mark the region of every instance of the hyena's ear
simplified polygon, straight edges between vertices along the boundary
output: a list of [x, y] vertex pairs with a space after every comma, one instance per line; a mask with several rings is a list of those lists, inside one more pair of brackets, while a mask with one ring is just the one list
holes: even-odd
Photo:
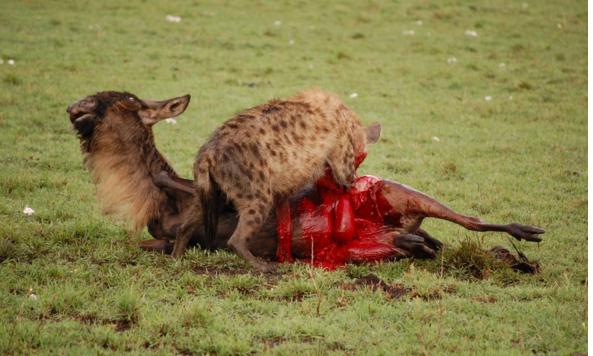
[[366, 128], [367, 134], [367, 143], [372, 144], [370, 143], [375, 143], [379, 140], [381, 133], [381, 125], [378, 123], [373, 123]]
[[161, 101], [144, 100], [146, 107], [138, 111], [138, 113], [145, 125], [152, 125], [163, 119], [176, 117], [185, 111], [190, 101], [190, 95], [183, 96]]

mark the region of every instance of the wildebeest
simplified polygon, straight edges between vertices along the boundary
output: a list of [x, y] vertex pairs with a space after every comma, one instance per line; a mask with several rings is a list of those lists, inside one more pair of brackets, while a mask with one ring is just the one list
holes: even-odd
[[[169, 251], [186, 214], [196, 209], [194, 202], [195, 189], [191, 181], [180, 178], [156, 148], [151, 126], [160, 119], [181, 114], [188, 105], [189, 95], [159, 102], [142, 100], [132, 94], [116, 92], [102, 92], [74, 103], [67, 109], [73, 126], [79, 137], [86, 164], [98, 189], [98, 197], [107, 212], [123, 212], [125, 218], [137, 228], [148, 226], [148, 230], [157, 240], [142, 242], [141, 247], [152, 250]], [[540, 241], [543, 230], [532, 226], [517, 224], [487, 224], [474, 217], [459, 214], [426, 195], [399, 183], [383, 179], [380, 193], [388, 207], [385, 218], [386, 228], [391, 230], [392, 243], [400, 252], [395, 257], [432, 257], [441, 244], [420, 227], [423, 219], [429, 217], [448, 220], [474, 231], [499, 231], [508, 233], [519, 240]], [[215, 249], [225, 247], [237, 224], [236, 210], [227, 203], [221, 213], [214, 241], [207, 240], [202, 229], [198, 229], [192, 237], [192, 242]], [[256, 256], [270, 259], [274, 258], [277, 246], [275, 216], [270, 216], [254, 239], [249, 241], [249, 250]], [[293, 238], [292, 251], [295, 256], [305, 258], [310, 252], [310, 248], [302, 243], [301, 217], [295, 216], [293, 220]], [[304, 197], [316, 195], [315, 189], [311, 188], [295, 195], [291, 200], [294, 204]], [[110, 187], [120, 193], [103, 195]]]
[[197, 195], [196, 204], [203, 215], [189, 214], [190, 219], [184, 224], [176, 241], [173, 256], [182, 256], [193, 231], [203, 225], [207, 235], [213, 238], [218, 214], [216, 203], [226, 198], [237, 209], [239, 217], [238, 224], [228, 243], [233, 250], [246, 259], [257, 269], [264, 271], [269, 269], [270, 265], [255, 258], [248, 248], [248, 240], [254, 238], [275, 206], [282, 204], [292, 195], [309, 184], [313, 183], [324, 174], [326, 167], [330, 168], [335, 181], [347, 188], [355, 177], [355, 161], [357, 156], [365, 154], [367, 144], [378, 141], [381, 127], [377, 124], [364, 128], [355, 113], [347, 107], [336, 95], [313, 89], [284, 100], [274, 100], [239, 113], [219, 127], [200, 149], [194, 165], [194, 173]]
[[[79, 138], [85, 164], [89, 171], [97, 189], [97, 196], [101, 203], [105, 212], [119, 215], [132, 224], [132, 229], [137, 230], [156, 220], [160, 221], [166, 216], [177, 216], [179, 211], [186, 210], [179, 205], [185, 201], [176, 197], [181, 194], [176, 190], [163, 190], [154, 184], [160, 172], [166, 172], [171, 179], [178, 179], [177, 175], [165, 159], [155, 147], [152, 129], [153, 124], [163, 119], [177, 116], [185, 110], [190, 100], [189, 95], [162, 101], [141, 100], [131, 93], [107, 91], [83, 98], [67, 108], [71, 122]], [[172, 223], [169, 218], [165, 220]]]

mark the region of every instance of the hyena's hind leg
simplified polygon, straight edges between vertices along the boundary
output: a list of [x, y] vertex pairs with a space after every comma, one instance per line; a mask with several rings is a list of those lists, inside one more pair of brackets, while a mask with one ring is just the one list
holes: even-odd
[[265, 262], [259, 259], [252, 254], [248, 247], [250, 242], [261, 229], [273, 206], [273, 201], [269, 199], [236, 203], [239, 219], [237, 226], [227, 243], [229, 247], [239, 255], [247, 260], [253, 267], [262, 272], [268, 272], [272, 271], [275, 265], [272, 263]]

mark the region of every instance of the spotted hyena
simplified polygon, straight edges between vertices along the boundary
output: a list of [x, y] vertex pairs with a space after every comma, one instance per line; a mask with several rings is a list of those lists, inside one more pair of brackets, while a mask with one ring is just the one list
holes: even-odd
[[234, 204], [240, 218], [235, 231], [228, 242], [229, 246], [259, 269], [264, 270], [268, 267], [256, 259], [247, 248], [247, 240], [259, 230], [276, 203], [280, 203], [306, 185], [312, 183], [322, 176], [327, 166], [331, 168], [335, 181], [346, 188], [355, 177], [355, 157], [366, 152], [366, 145], [377, 141], [380, 134], [380, 124], [373, 124], [366, 129], [362, 126], [356, 114], [346, 106], [336, 95], [317, 90], [308, 90], [286, 100], [273, 100], [240, 113], [218, 128], [200, 150], [194, 165], [194, 173], [197, 196], [197, 206], [201, 207], [182, 228], [176, 242], [173, 256], [183, 255], [192, 230], [203, 224], [207, 234], [213, 234], [216, 225], [217, 209], [214, 205], [221, 193]]

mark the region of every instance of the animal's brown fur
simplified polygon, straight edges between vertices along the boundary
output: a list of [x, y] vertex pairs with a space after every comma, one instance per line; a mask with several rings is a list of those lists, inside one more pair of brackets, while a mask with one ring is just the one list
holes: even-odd
[[[172, 177], [177, 177], [174, 171], [155, 146], [151, 124], [146, 125], [139, 113], [150, 109], [146, 102], [129, 93], [111, 92], [102, 92], [86, 98], [70, 107], [71, 120], [79, 136], [85, 164], [89, 170], [93, 181], [96, 185], [96, 193], [105, 213], [113, 214], [131, 223], [131, 228], [135, 231], [147, 225], [151, 220], [158, 219], [163, 211], [162, 207], [170, 202], [166, 193], [155, 185], [151, 176], [164, 170]], [[173, 211], [179, 208], [172, 206]]]
[[[194, 167], [195, 184], [204, 216], [200, 219], [195, 216], [192, 225], [197, 226], [203, 223], [207, 233], [214, 234], [216, 223], [216, 206], [212, 204], [221, 200], [215, 192], [219, 190], [233, 203], [239, 214], [239, 223], [235, 233], [229, 242], [230, 246], [258, 267], [265, 267], [258, 265], [246, 247], [247, 239], [257, 231], [266, 219], [275, 202], [282, 201], [322, 176], [327, 165], [331, 168], [335, 179], [341, 185], [348, 186], [355, 177], [355, 156], [366, 151], [367, 131], [362, 126], [356, 114], [346, 107], [337, 96], [313, 88], [286, 100], [273, 100], [265, 104], [246, 110], [223, 124], [200, 149]], [[178, 239], [174, 252], [175, 257], [184, 252], [183, 239]]]
[[[159, 211], [159, 206], [165, 202], [166, 198], [165, 194], [154, 185], [149, 173], [150, 168], [145, 162], [138, 159], [142, 154], [143, 149], [135, 150], [122, 144], [127, 137], [115, 137], [100, 134], [96, 141], [99, 148], [94, 150], [92, 154], [87, 154], [85, 162], [96, 185], [96, 193], [103, 206], [104, 212], [121, 216], [132, 222], [133, 229], [136, 230], [146, 225], [151, 219], [156, 218]], [[168, 165], [165, 161], [159, 161], [158, 153], [154, 147], [144, 147], [157, 158], [153, 163], [165, 169]]]
[[[174, 238], [181, 223], [196, 206], [192, 201], [191, 182], [180, 179], [155, 146], [151, 126], [162, 118], [179, 114], [184, 111], [190, 97], [178, 98], [158, 103], [141, 101], [129, 93], [104, 92], [84, 99], [69, 107], [70, 118], [81, 140], [81, 145], [87, 164], [99, 181], [105, 181], [124, 192], [140, 188], [138, 193], [122, 198], [112, 197], [110, 204], [112, 210], [120, 210], [117, 205], [134, 205], [143, 195], [149, 198], [157, 193], [159, 204], [153, 204], [147, 209], [141, 208], [142, 213], [128, 217], [143, 221], [149, 220], [148, 230], [154, 237], [163, 240], [147, 242], [149, 249], [166, 250], [169, 244], [167, 239]], [[403, 185], [385, 180], [381, 195], [391, 208], [384, 217], [387, 224], [400, 233], [392, 242], [403, 253], [402, 257], [409, 256], [423, 257], [432, 256], [441, 244], [418, 226], [425, 217], [434, 217], [452, 221], [474, 231], [505, 231], [520, 240], [539, 241], [543, 230], [531, 226], [516, 224], [501, 225], [484, 223], [476, 218], [458, 214], [428, 196]], [[276, 250], [274, 218], [270, 217], [256, 238], [250, 241], [249, 250], [257, 256], [272, 258]], [[194, 241], [212, 248], [222, 248], [235, 228], [237, 217], [233, 211], [227, 210], [222, 215], [215, 241], [205, 239], [201, 230], [195, 237]], [[300, 219], [294, 218], [293, 251], [296, 256], [305, 257], [310, 256], [310, 243], [304, 243]], [[132, 96], [139, 105], [130, 105], [127, 101]], [[161, 178], [164, 172], [166, 177], [164, 186]], [[301, 193], [315, 195], [314, 191]], [[179, 189], [180, 182], [186, 187]], [[138, 125], [138, 116], [143, 125]], [[150, 181], [155, 182], [156, 186], [150, 185]], [[178, 104], [185, 104], [180, 109]]]

